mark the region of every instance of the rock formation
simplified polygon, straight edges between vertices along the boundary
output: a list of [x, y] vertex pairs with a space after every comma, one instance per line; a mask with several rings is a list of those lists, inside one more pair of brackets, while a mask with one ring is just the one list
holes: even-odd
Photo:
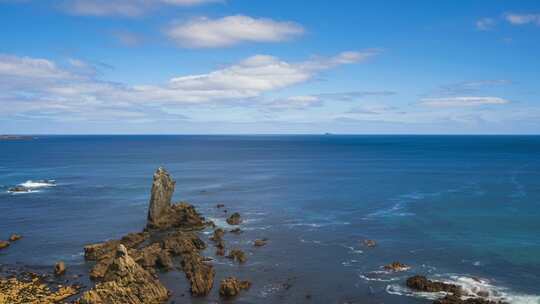
[[7, 279], [0, 278], [0, 303], [11, 304], [26, 304], [30, 303], [35, 304], [46, 304], [61, 303], [68, 298], [75, 295], [79, 292], [80, 286], [75, 285], [69, 286], [60, 285], [50, 286], [44, 283], [45, 279], [44, 277], [33, 273], [23, 273], [19, 275], [25, 278], [17, 278], [15, 277]]
[[384, 269], [387, 270], [391, 271], [398, 272], [406, 271], [410, 269], [410, 267], [402, 263], [396, 261], [390, 264], [384, 266]]
[[128, 253], [128, 249], [124, 245], [120, 244], [116, 250], [114, 259], [107, 269], [102, 282], [98, 283], [94, 288], [84, 293], [79, 300], [79, 304], [112, 304], [116, 303], [133, 304], [155, 304], [162, 303], [169, 298], [169, 292], [161, 283], [132, 259]]
[[241, 281], [233, 277], [229, 277], [227, 278], [222, 280], [220, 284], [219, 294], [224, 297], [233, 297], [237, 295], [238, 295], [241, 290], [249, 289], [251, 285], [252, 284], [248, 281]]
[[16, 234], [12, 234], [9, 239], [10, 242], [14, 242], [19, 240], [23, 237], [20, 235]]
[[237, 212], [236, 212], [231, 215], [231, 216], [226, 219], [228, 220], [226, 220], [229, 225], [239, 225], [242, 221], [240, 214]]
[[489, 299], [477, 298], [468, 298], [462, 299], [461, 297], [454, 295], [448, 295], [443, 298], [434, 301], [433, 303], [436, 304], [508, 304], [505, 302], [495, 301], [487, 300]]
[[266, 239], [258, 239], [254, 241], [254, 246], [257, 247], [261, 247], [266, 245], [268, 240]]
[[237, 249], [234, 249], [230, 251], [228, 256], [226, 257], [228, 258], [236, 261], [242, 264], [243, 262], [244, 264], [247, 260], [247, 257], [245, 253], [241, 250]]
[[54, 273], [56, 276], [60, 276], [66, 273], [66, 267], [64, 262], [62, 261], [56, 263], [54, 269]]
[[420, 291], [427, 292], [446, 292], [451, 293], [457, 296], [461, 296], [461, 287], [457, 285], [453, 284], [443, 283], [445, 282], [433, 281], [429, 280], [424, 276], [417, 275], [412, 277], [411, 277], [406, 280], [406, 284], [409, 288]]
[[4, 249], [10, 246], [10, 242], [6, 241], [4, 241], [0, 240], [0, 250], [3, 249]]
[[377, 244], [375, 240], [365, 239], [367, 240], [363, 240], [363, 242], [362, 242], [364, 246], [369, 247], [371, 248], [376, 247]]

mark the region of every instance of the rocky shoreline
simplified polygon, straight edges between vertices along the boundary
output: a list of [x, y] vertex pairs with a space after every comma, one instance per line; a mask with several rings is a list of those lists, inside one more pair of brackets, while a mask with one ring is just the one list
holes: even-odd
[[[84, 247], [84, 257], [89, 267], [87, 285], [79, 282], [86, 279], [78, 275], [67, 277], [66, 270], [69, 266], [60, 261], [55, 266], [50, 273], [40, 274], [21, 269], [0, 270], [0, 304], [14, 303], [59, 303], [104, 304], [112, 303], [141, 304], [145, 303], [156, 304], [168, 302], [172, 294], [160, 280], [160, 274], [172, 271], [182, 271], [189, 285], [192, 297], [203, 297], [209, 294], [215, 288], [223, 299], [231, 299], [248, 290], [252, 284], [247, 278], [238, 278], [230, 275], [222, 279], [219, 283], [215, 282], [216, 274], [211, 258], [203, 256], [203, 251], [209, 247], [199, 232], [204, 229], [214, 229], [209, 241], [216, 251], [216, 256], [227, 258], [241, 266], [249, 257], [239, 248], [229, 248], [224, 239], [225, 233], [242, 234], [241, 228], [235, 228], [228, 231], [203, 217], [191, 204], [184, 202], [173, 204], [172, 199], [175, 188], [175, 181], [165, 169], [160, 168], [154, 173], [146, 225], [141, 231], [130, 233], [118, 239], [88, 245]], [[416, 275], [408, 278], [405, 285], [412, 290], [433, 293], [444, 293], [444, 297], [432, 302], [438, 304], [504, 304], [488, 300], [486, 295], [479, 294], [475, 296], [464, 294], [460, 286], [431, 280], [425, 277]], [[398, 272], [409, 271], [411, 267], [398, 261], [381, 267], [387, 271]], [[234, 212], [225, 221], [230, 225], [239, 225], [243, 220], [239, 213]], [[7, 250], [11, 243], [21, 239], [20, 235], [12, 235], [8, 241], [0, 241], [0, 250]], [[270, 240], [263, 238], [250, 241], [254, 247], [266, 246]], [[374, 249], [378, 244], [373, 240], [365, 240], [361, 243], [367, 248]], [[224, 204], [219, 204], [215, 207], [219, 209], [225, 208]], [[307, 295], [305, 300], [311, 300], [311, 295]]]

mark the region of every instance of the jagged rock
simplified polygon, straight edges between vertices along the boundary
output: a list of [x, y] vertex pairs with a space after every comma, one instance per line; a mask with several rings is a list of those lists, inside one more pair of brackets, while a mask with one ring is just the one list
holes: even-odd
[[133, 260], [146, 269], [155, 267], [159, 256], [162, 252], [162, 247], [160, 243], [154, 243], [149, 246], [143, 248], [139, 250], [134, 250], [129, 254], [132, 256]]
[[377, 244], [375, 240], [371, 240], [367, 239], [362, 242], [364, 246], [369, 247], [371, 248], [376, 247]]
[[117, 248], [113, 261], [107, 270], [102, 282], [97, 284], [94, 288], [84, 293], [79, 300], [79, 304], [113, 304], [117, 303], [130, 304], [157, 304], [165, 302], [169, 298], [169, 293], [166, 288], [147, 271], [145, 270], [130, 257], [127, 249], [124, 245], [120, 244]]
[[218, 240], [220, 241], [216, 242], [215, 247], [217, 248], [216, 251], [216, 255], [220, 256], [224, 256], [225, 254], [225, 245], [223, 240]]
[[14, 242], [19, 240], [23, 237], [20, 235], [16, 234], [12, 234], [9, 239], [10, 242]]
[[203, 296], [208, 294], [211, 289], [212, 289], [215, 275], [215, 271], [212, 265], [205, 263], [203, 259], [197, 252], [192, 254], [184, 254], [182, 257], [182, 268], [185, 273], [187, 278], [190, 282], [191, 286], [191, 293], [196, 296]]
[[64, 274], [66, 271], [66, 267], [64, 262], [62, 261], [60, 261], [56, 263], [54, 269], [54, 273], [56, 276], [60, 276]]
[[153, 178], [153, 182], [151, 190], [151, 194], [150, 203], [148, 211], [148, 218], [147, 227], [160, 228], [168, 223], [164, 222], [166, 214], [170, 211], [172, 197], [175, 187], [175, 182], [169, 174], [164, 168], [160, 167], [154, 174]]
[[174, 255], [179, 256], [177, 255], [187, 254], [200, 251], [206, 248], [206, 244], [193, 232], [176, 231], [169, 234], [163, 238], [162, 243], [163, 248], [169, 251]]
[[46, 304], [61, 303], [68, 298], [77, 294], [81, 287], [76, 285], [68, 286], [59, 285], [49, 286], [43, 282], [46, 280], [43, 277], [33, 273], [25, 273], [21, 275], [27, 278], [25, 279], [12, 278], [6, 279], [0, 278], [0, 303], [5, 304]]
[[450, 284], [442, 282], [428, 280], [425, 276], [416, 275], [416, 276], [411, 277], [406, 280], [406, 284], [409, 288], [420, 291], [429, 292], [446, 292], [451, 293], [457, 296], [461, 296], [461, 287], [454, 284]]
[[496, 301], [492, 301], [487, 299], [481, 298], [470, 298], [462, 299], [461, 297], [454, 295], [448, 295], [443, 298], [434, 301], [433, 303], [436, 304], [507, 304], [506, 302]]
[[228, 258], [236, 261], [240, 263], [244, 263], [247, 261], [247, 257], [245, 253], [241, 250], [237, 249], [234, 249], [230, 251], [228, 256], [226, 257]]
[[267, 243], [267, 239], [258, 239], [254, 241], [254, 246], [257, 247], [261, 247], [266, 245]]
[[384, 269], [396, 272], [400, 272], [409, 270], [410, 268], [410, 266], [408, 266], [402, 263], [396, 261], [390, 264], [384, 266]]
[[230, 216], [226, 220], [229, 225], [239, 225], [242, 221], [240, 214], [237, 211]]
[[174, 265], [171, 256], [168, 251], [162, 250], [157, 257], [156, 266], [157, 266], [165, 270], [170, 270], [174, 268]]
[[0, 250], [3, 249], [4, 249], [10, 246], [10, 242], [6, 241], [4, 241], [0, 240]]
[[213, 236], [209, 239], [215, 242], [222, 240], [223, 236], [224, 236], [225, 232], [222, 228], [219, 228], [215, 230], [214, 229]]
[[241, 290], [249, 289], [251, 285], [252, 284], [248, 281], [241, 281], [233, 277], [229, 277], [227, 278], [222, 280], [220, 284], [219, 294], [224, 297], [233, 297], [237, 295], [238, 295]]

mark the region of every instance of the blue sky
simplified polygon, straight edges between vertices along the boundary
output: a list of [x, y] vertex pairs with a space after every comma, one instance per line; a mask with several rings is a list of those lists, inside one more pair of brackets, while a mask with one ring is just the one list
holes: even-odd
[[0, 133], [111, 134], [171, 133], [176, 134], [315, 133], [378, 134], [382, 133], [451, 134], [539, 134], [540, 127], [540, 1], [308, 1], [196, 0], [0, 0]]

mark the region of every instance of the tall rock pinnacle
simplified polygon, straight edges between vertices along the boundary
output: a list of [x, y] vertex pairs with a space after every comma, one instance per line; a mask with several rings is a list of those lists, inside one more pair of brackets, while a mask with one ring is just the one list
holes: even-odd
[[159, 228], [165, 216], [171, 208], [171, 201], [175, 188], [175, 182], [169, 174], [164, 168], [160, 167], [154, 174], [148, 213], [148, 219], [147, 226], [153, 228]]

